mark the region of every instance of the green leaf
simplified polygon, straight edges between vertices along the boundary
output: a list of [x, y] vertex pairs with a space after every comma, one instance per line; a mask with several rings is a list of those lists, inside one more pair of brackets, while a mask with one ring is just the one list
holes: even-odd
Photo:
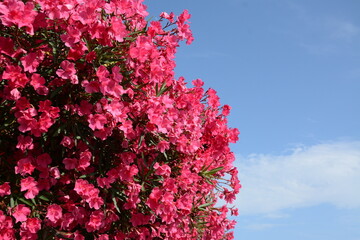
[[[161, 86], [159, 91], [156, 91], [156, 95], [158, 97], [162, 95], [163, 93], [169, 89], [166, 85], [166, 82], [163, 82], [162, 86]], [[156, 86], [156, 90], [157, 90], [157, 84]]]
[[166, 153], [166, 151], [164, 151], [163, 154], [167, 162], [168, 160], [169, 162], [169, 159]]
[[213, 185], [215, 184], [207, 178], [205, 178], [205, 181], [210, 184]]
[[145, 135], [141, 135], [138, 146], [139, 149], [145, 137]]
[[10, 206], [12, 209], [15, 205], [15, 202], [13, 197], [11, 197], [10, 200]]
[[202, 173], [208, 170], [210, 166], [211, 165], [206, 166], [204, 165], [201, 170], [200, 172]]
[[46, 201], [50, 201], [50, 199], [43, 195], [41, 195], [38, 197], [42, 200]]
[[112, 200], [116, 209], [118, 212], [118, 213], [122, 213], [121, 212], [117, 204], [117, 201], [115, 196], [114, 195], [113, 193], [112, 195]]
[[155, 86], [156, 96], [158, 96], [159, 89], [158, 88], [158, 84], [157, 82]]
[[214, 202], [211, 202], [203, 204], [199, 206], [197, 207], [199, 208], [204, 208], [209, 206], [213, 204], [214, 204]]
[[34, 204], [30, 201], [29, 201], [24, 198], [20, 197], [19, 199], [18, 197], [18, 200], [25, 204], [27, 204], [27, 205], [32, 207]]
[[209, 171], [205, 172], [206, 175], [213, 175], [219, 171], [223, 170], [225, 168], [223, 167], [217, 167], [219, 168], [215, 168]]

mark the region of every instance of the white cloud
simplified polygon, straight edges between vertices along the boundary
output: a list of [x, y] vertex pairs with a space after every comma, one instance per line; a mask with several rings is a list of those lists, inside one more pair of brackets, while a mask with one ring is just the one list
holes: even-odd
[[290, 217], [290, 215], [282, 213], [276, 212], [272, 212], [263, 216], [268, 219], [282, 219]]
[[337, 46], [331, 43], [332, 44], [326, 43], [299, 43], [299, 46], [304, 49], [311, 54], [318, 55], [327, 55], [332, 54], [337, 52]]
[[263, 230], [275, 227], [280, 226], [279, 224], [275, 224], [261, 223], [257, 223], [259, 224], [254, 224], [246, 225], [245, 229], [246, 228], [252, 230]]
[[333, 19], [328, 21], [328, 25], [332, 30], [332, 37], [349, 40], [352, 39], [357, 36], [360, 32], [360, 31], [359, 27], [352, 23], [351, 22], [338, 20]]
[[277, 156], [257, 154], [253, 154], [247, 157], [238, 156], [237, 162], [239, 170], [239, 176], [243, 187], [235, 203], [239, 209], [240, 214], [267, 214], [276, 213], [284, 209], [311, 206], [326, 203], [343, 208], [360, 208], [360, 142], [336, 142], [332, 143], [320, 144], [309, 147], [300, 147], [292, 151], [290, 154]]

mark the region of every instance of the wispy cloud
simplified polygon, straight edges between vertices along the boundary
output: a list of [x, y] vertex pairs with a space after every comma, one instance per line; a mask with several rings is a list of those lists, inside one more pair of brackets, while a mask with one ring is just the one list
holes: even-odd
[[275, 224], [263, 223], [256, 223], [258, 224], [254, 224], [246, 225], [245, 228], [252, 230], [263, 230], [275, 227], [280, 226], [279, 224]]
[[336, 19], [330, 19], [326, 22], [330, 30], [332, 31], [330, 33], [332, 37], [340, 39], [352, 40], [355, 36], [356, 38], [360, 33], [360, 28], [353, 23], [352, 22]]
[[204, 59], [213, 58], [219, 58], [229, 57], [230, 55], [226, 53], [218, 51], [212, 51], [210, 50], [205, 52], [206, 51], [201, 52], [197, 51], [189, 51], [185, 54], [181, 54], [186, 58], [206, 58]]
[[290, 217], [290, 215], [282, 213], [277, 213], [274, 212], [264, 215], [265, 218], [270, 219], [282, 219]]
[[337, 47], [335, 44], [325, 43], [320, 44], [318, 43], [299, 43], [299, 46], [307, 51], [308, 53], [316, 55], [327, 55], [335, 53], [338, 51]]
[[352, 50], [348, 46], [352, 44], [357, 44], [360, 39], [360, 28], [359, 21], [355, 18], [348, 16], [334, 15], [316, 7], [310, 7], [313, 5], [308, 3], [309, 4], [287, 0], [283, 0], [283, 2], [288, 8], [291, 13], [298, 18], [300, 29], [303, 29], [300, 35], [297, 28], [294, 28], [293, 34], [297, 36], [298, 46], [313, 55], [326, 55], [341, 54]]
[[314, 30], [321, 35], [326, 35], [323, 37], [331, 37], [340, 39], [344, 39], [348, 40], [360, 36], [360, 26], [356, 25], [355, 19], [348, 18], [341, 18], [328, 14], [324, 14], [324, 12], [314, 11], [297, 2], [284, 0], [284, 2], [289, 8], [310, 30]]
[[323, 55], [336, 54], [340, 53], [344, 51], [349, 51], [348, 47], [350, 43], [355, 43], [359, 41], [360, 37], [360, 27], [352, 22], [334, 18], [315, 18], [311, 20], [311, 16], [306, 20], [309, 31], [311, 34], [306, 37], [306, 36], [299, 42], [299, 46], [304, 49], [311, 54], [318, 55]]
[[270, 215], [285, 209], [303, 207], [326, 203], [339, 207], [346, 208], [360, 208], [360, 142], [336, 142], [315, 145], [310, 147], [300, 147], [293, 150], [290, 154], [277, 156], [269, 155], [256, 154], [246, 157], [238, 156], [239, 172], [243, 187], [238, 197], [236, 204], [239, 208], [241, 214], [259, 214]]

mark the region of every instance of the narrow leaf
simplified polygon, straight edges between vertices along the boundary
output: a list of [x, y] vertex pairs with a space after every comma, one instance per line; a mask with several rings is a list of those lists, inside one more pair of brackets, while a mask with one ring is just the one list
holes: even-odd
[[17, 199], [25, 204], [27, 204], [27, 205], [32, 207], [33, 205], [33, 203], [32, 202], [25, 199], [21, 197], [22, 198], [19, 198]]
[[221, 170], [225, 168], [223, 167], [217, 167], [219, 168], [215, 168], [209, 171], [205, 172], [206, 175], [213, 175], [219, 171], [221, 171]]
[[209, 206], [215, 203], [211, 202], [208, 202], [210, 203], [201, 204], [203, 205], [198, 206], [198, 208], [204, 208]]

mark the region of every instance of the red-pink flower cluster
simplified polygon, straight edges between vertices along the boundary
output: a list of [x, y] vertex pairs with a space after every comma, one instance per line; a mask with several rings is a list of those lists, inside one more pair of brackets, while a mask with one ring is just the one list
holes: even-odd
[[155, 239], [232, 239], [235, 222], [228, 219], [228, 212], [237, 216], [237, 210], [227, 206], [219, 207], [217, 203], [219, 197], [232, 204], [241, 187], [233, 164], [234, 156], [228, 145], [237, 141], [239, 132], [227, 126], [227, 117], [231, 108], [226, 105], [221, 107], [216, 91], [212, 89], [205, 91], [201, 79], [193, 80], [194, 87], [188, 87], [184, 78], [174, 79], [174, 56], [181, 40], [189, 44], [194, 40], [187, 20], [192, 16], [185, 10], [178, 18], [172, 13], [161, 13], [159, 20], [148, 22], [144, 19], [148, 14], [142, 0], [1, 0], [0, 6], [0, 239]]

